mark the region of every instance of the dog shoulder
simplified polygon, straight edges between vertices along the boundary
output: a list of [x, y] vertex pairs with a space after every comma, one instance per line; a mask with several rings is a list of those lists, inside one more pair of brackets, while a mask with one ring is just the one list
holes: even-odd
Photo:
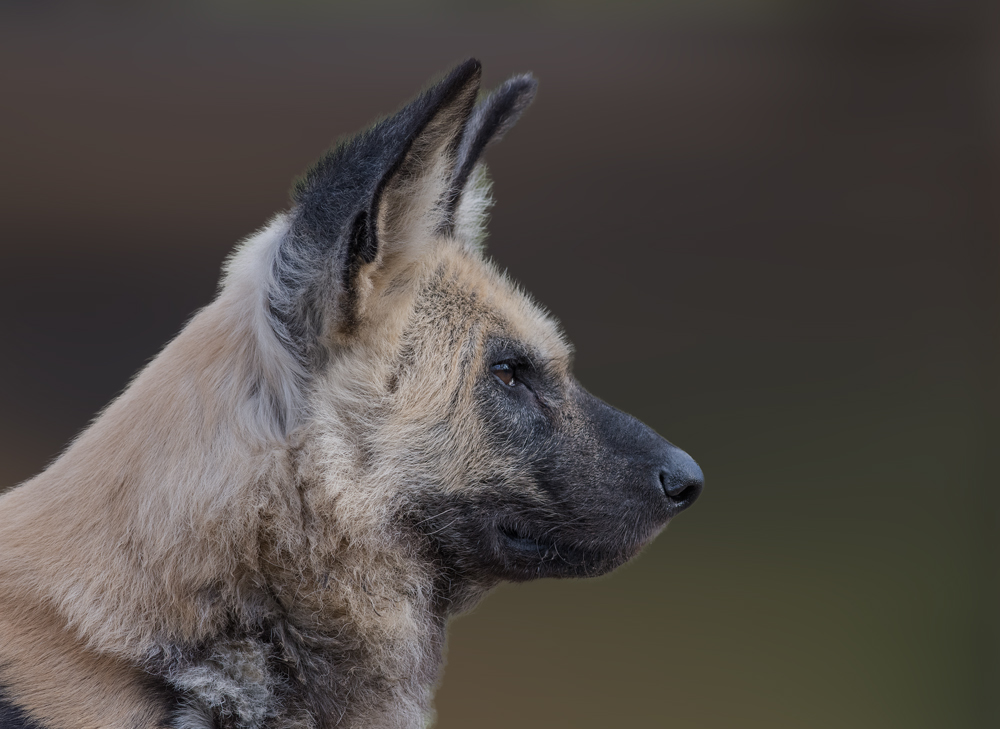
[[176, 697], [166, 687], [155, 682], [149, 675], [110, 656], [93, 654], [52, 612], [44, 609], [18, 610], [8, 602], [0, 607], [0, 729], [80, 729], [97, 726], [136, 729], [166, 728], [178, 710]]

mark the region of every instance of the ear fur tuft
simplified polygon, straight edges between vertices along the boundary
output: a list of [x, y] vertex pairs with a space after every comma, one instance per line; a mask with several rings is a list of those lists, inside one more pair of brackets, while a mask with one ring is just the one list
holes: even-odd
[[456, 214], [473, 170], [488, 145], [501, 139], [517, 121], [533, 100], [537, 90], [537, 81], [529, 74], [523, 74], [509, 79], [476, 106], [463, 133], [452, 178], [446, 198], [445, 213], [441, 228], [444, 233], [454, 232]]

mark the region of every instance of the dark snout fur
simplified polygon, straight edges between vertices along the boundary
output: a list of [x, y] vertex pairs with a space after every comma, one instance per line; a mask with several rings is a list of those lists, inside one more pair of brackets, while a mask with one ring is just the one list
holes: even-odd
[[703, 474], [693, 459], [635, 418], [612, 407], [587, 392], [574, 378], [552, 383], [541, 373], [522, 368], [520, 390], [485, 381], [479, 402], [488, 432], [493, 433], [492, 447], [518, 460], [515, 479], [490, 481], [458, 494], [439, 495], [431, 501], [421, 522], [449, 563], [467, 579], [479, 581], [588, 576], [606, 573], [630, 559], [661, 530], [671, 518], [694, 503], [703, 488]]

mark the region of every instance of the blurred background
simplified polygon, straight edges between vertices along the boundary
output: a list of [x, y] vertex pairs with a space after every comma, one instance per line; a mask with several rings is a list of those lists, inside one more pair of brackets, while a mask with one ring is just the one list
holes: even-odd
[[815, 3], [768, 0], [572, 2], [207, 2], [158, 4], [5, 2], [0, 11], [0, 489], [37, 473], [214, 293], [220, 265], [233, 244], [287, 205], [289, 182], [337, 138], [400, 106], [433, 76], [472, 54], [483, 60], [487, 87], [528, 69], [541, 79], [537, 102], [505, 140], [487, 154], [496, 188], [489, 252], [560, 318], [578, 350], [577, 374], [589, 390], [639, 417], [695, 456], [706, 472], [707, 490], [638, 560], [605, 579], [506, 586], [451, 627], [447, 667], [437, 702], [440, 727], [719, 727], [1000, 727], [998, 653], [1000, 550], [995, 462], [1000, 266], [1000, 22], [990, 7], [939, 0]]

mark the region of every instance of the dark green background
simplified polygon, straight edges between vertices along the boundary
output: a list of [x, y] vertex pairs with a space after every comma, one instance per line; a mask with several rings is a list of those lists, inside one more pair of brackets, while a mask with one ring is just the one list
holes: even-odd
[[1000, 145], [1000, 27], [987, 8], [944, 2], [807, 4], [721, 1], [710, 3], [321, 3], [215, 2], [163, 7], [30, 3], [0, 5], [0, 379], [0, 485], [11, 485], [38, 471], [213, 294], [220, 264], [232, 245], [286, 205], [288, 185], [328, 144], [398, 106], [436, 73], [471, 54], [483, 59], [487, 85], [529, 69], [542, 81], [537, 102], [506, 140], [488, 153], [498, 202], [491, 225], [490, 253], [562, 320], [578, 351], [577, 374], [595, 394], [638, 416], [696, 457], [707, 475], [706, 492], [634, 563], [602, 580], [507, 586], [453, 626], [438, 707], [441, 729], [464, 727], [997, 727], [998, 540], [995, 471]]

